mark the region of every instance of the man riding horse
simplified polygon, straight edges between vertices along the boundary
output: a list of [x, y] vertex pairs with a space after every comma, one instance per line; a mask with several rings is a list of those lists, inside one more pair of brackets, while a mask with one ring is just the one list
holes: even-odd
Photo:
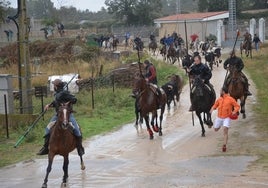
[[[193, 78], [194, 78], [197, 76], [199, 76], [203, 81], [206, 85], [208, 87], [206, 87], [209, 91], [211, 95], [211, 97], [216, 97], [215, 92], [213, 88], [213, 85], [208, 81], [211, 79], [212, 75], [211, 71], [207, 65], [202, 63], [201, 60], [201, 56], [196, 54], [194, 57], [194, 64], [188, 70], [189, 76]], [[195, 108], [192, 104], [189, 110], [190, 111], [195, 111]], [[190, 93], [191, 91], [191, 93], [190, 97], [192, 101], [192, 93], [194, 88], [192, 86]]]
[[[70, 103], [74, 104], [78, 101], [77, 100], [74, 95], [70, 94], [69, 91], [64, 90], [64, 85], [66, 84], [59, 79], [57, 79], [52, 82], [54, 85], [55, 96], [55, 100], [49, 104], [45, 105], [45, 110], [47, 110], [51, 107], [54, 107], [56, 111], [57, 112], [61, 104], [64, 103], [70, 102]], [[71, 112], [69, 121], [71, 122], [73, 130], [73, 134], [76, 136], [77, 148], [78, 153], [82, 155], [84, 154], [84, 149], [82, 145], [82, 135], [80, 131], [79, 127], [72, 113]], [[50, 131], [56, 122], [57, 118], [57, 117], [56, 113], [51, 119], [50, 122], [46, 128], [45, 134], [44, 139], [45, 137], [45, 141], [43, 146], [41, 149], [37, 154], [38, 155], [44, 155], [48, 154], [49, 150], [48, 145], [49, 147]]]
[[[150, 60], [145, 60], [143, 64], [145, 69], [145, 74], [144, 76], [147, 83], [152, 85], [155, 89], [155, 91], [157, 95], [159, 100], [158, 99], [159, 103], [158, 103], [159, 105], [162, 97], [162, 93], [158, 86], [157, 85], [157, 75], [155, 66], [150, 62], [148, 61]], [[138, 93], [132, 93], [132, 95], [130, 95], [134, 98], [138, 98], [136, 97], [140, 94]], [[159, 107], [160, 108], [161, 108], [160, 104]]]
[[[244, 73], [242, 71], [243, 67], [244, 69], [244, 64], [241, 58], [240, 58], [235, 55], [235, 50], [231, 51], [230, 56], [224, 63], [224, 69], [233, 69], [233, 68], [240, 73], [242, 80], [244, 84], [244, 86], [246, 90], [246, 95], [250, 96], [251, 95], [252, 95], [250, 91], [249, 93], [248, 86], [249, 88], [248, 80]], [[228, 88], [229, 85], [231, 81], [231, 77], [229, 73], [227, 77], [225, 80], [224, 85]]]

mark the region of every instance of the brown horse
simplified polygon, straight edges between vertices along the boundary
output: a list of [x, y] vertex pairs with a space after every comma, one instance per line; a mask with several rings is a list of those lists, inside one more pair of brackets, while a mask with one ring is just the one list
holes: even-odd
[[[67, 103], [61, 104], [57, 113], [58, 118], [55, 124], [52, 128], [51, 130], [51, 134], [49, 142], [48, 164], [46, 171], [46, 174], [42, 188], [47, 188], [48, 176], [51, 170], [53, 161], [55, 155], [60, 155], [64, 157], [63, 168], [64, 174], [62, 182], [62, 185], [65, 186], [68, 178], [69, 153], [75, 149], [77, 144], [76, 143], [76, 139], [72, 132], [72, 128], [70, 124], [69, 123], [69, 117], [72, 112], [71, 104], [69, 102]], [[83, 160], [82, 155], [80, 155], [81, 167], [82, 170], [86, 169], [85, 168]]]
[[150, 42], [149, 45], [149, 51], [152, 50], [153, 54], [153, 55], [157, 55], [155, 54], [157, 47], [157, 42], [154, 40]]
[[230, 84], [228, 85], [228, 89], [230, 96], [231, 96], [236, 100], [240, 99], [240, 104], [241, 108], [240, 112], [243, 114], [243, 118], [246, 118], [245, 109], [245, 104], [247, 97], [246, 90], [245, 86], [243, 82], [243, 79], [240, 72], [239, 72], [233, 67], [231, 67], [229, 68], [230, 72]]
[[177, 56], [177, 52], [174, 46], [174, 44], [171, 44], [167, 52], [167, 59], [170, 63], [174, 64], [176, 62]]
[[[152, 85], [147, 83], [145, 79], [143, 77], [139, 77], [134, 80], [133, 89], [133, 93], [138, 93], [136, 101], [137, 103], [137, 107], [141, 117], [145, 119], [147, 130], [149, 133], [149, 138], [152, 139], [154, 138], [153, 133], [150, 127], [149, 122], [149, 115], [150, 111], [152, 114], [151, 123], [152, 127], [155, 132], [159, 132], [159, 136], [162, 136], [162, 126], [163, 114], [165, 110], [165, 106], [167, 98], [166, 95], [162, 89], [162, 96], [160, 101], [158, 94], [157, 96], [155, 89]], [[160, 127], [158, 127], [157, 118], [158, 118], [157, 111], [160, 106], [161, 113], [160, 111]], [[155, 124], [154, 125], [154, 120], [156, 120]]]
[[241, 58], [244, 50], [247, 58], [250, 54], [251, 59], [252, 57], [252, 46], [251, 37], [247, 39], [245, 39], [242, 43], [241, 41], [240, 48], [241, 56]]

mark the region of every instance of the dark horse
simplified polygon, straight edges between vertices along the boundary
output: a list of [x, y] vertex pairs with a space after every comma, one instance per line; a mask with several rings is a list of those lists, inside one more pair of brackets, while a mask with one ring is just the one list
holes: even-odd
[[170, 63], [174, 64], [176, 62], [177, 56], [177, 52], [174, 46], [174, 44], [171, 44], [167, 52], [167, 59]]
[[112, 41], [112, 46], [113, 50], [117, 50], [117, 47], [119, 43], [119, 39], [115, 37], [114, 37]]
[[241, 41], [240, 48], [241, 56], [242, 58], [243, 50], [244, 50], [247, 58], [250, 54], [250, 58], [252, 58], [252, 44], [250, 36], [249, 38], [245, 39], [242, 43]]
[[[149, 114], [151, 111], [152, 115], [151, 122], [152, 127], [155, 132], [159, 132], [159, 136], [162, 136], [162, 126], [163, 114], [165, 110], [166, 99], [166, 95], [163, 90], [162, 93], [161, 101], [156, 93], [155, 88], [155, 87], [150, 84], [148, 84], [144, 78], [144, 77], [139, 76], [141, 77], [135, 79], [134, 81], [133, 88], [133, 93], [137, 93], [138, 94], [136, 100], [137, 110], [140, 114], [141, 118], [144, 118], [145, 122], [146, 122], [147, 130], [149, 133], [149, 138], [152, 139], [154, 138], [153, 133], [150, 127], [149, 122]], [[160, 116], [160, 125], [158, 128], [157, 117], [158, 119], [157, 111], [159, 107], [160, 106], [161, 106], [160, 111], [161, 109]], [[154, 125], [154, 120], [156, 120], [155, 124]]]
[[156, 40], [154, 40], [150, 42], [149, 45], [149, 51], [152, 50], [153, 54], [153, 55], [157, 55], [155, 53], [157, 48], [157, 44]]
[[246, 118], [245, 109], [245, 103], [247, 98], [246, 87], [245, 89], [245, 84], [243, 81], [243, 79], [240, 72], [237, 71], [234, 67], [230, 67], [229, 69], [230, 73], [230, 84], [228, 85], [228, 89], [230, 96], [231, 96], [236, 100], [240, 99], [240, 104], [241, 108], [240, 112], [243, 114], [243, 118]]
[[[71, 104], [69, 102], [67, 103], [61, 104], [57, 113], [58, 118], [55, 124], [52, 128], [51, 130], [51, 134], [49, 142], [48, 164], [46, 171], [46, 174], [42, 188], [47, 188], [48, 176], [51, 170], [53, 161], [55, 155], [60, 155], [64, 157], [63, 168], [64, 174], [62, 182], [62, 185], [65, 186], [68, 178], [69, 153], [75, 149], [77, 144], [76, 143], [76, 139], [72, 132], [72, 127], [69, 123], [69, 117], [72, 112]], [[83, 160], [82, 155], [80, 155], [81, 167], [82, 170], [86, 169], [85, 168]]]
[[[202, 131], [202, 135], [204, 138], [205, 134], [205, 130], [203, 124], [203, 123], [207, 124], [209, 128], [211, 128], [213, 124], [211, 117], [210, 110], [214, 103], [216, 98], [215, 93], [214, 91], [210, 91], [210, 90], [208, 87], [202, 80], [199, 76], [196, 76], [193, 80], [192, 84], [191, 93], [191, 98], [192, 106], [194, 107], [196, 114], [198, 117], [201, 125]], [[201, 114], [203, 111], [203, 121], [201, 115]]]
[[170, 105], [172, 101], [174, 102], [174, 106], [176, 106], [175, 97], [177, 102], [179, 102], [180, 98], [180, 96], [182, 89], [183, 85], [183, 81], [181, 77], [178, 75], [173, 74], [173, 75], [170, 76], [170, 81], [163, 85], [162, 88], [165, 92], [167, 97], [167, 106], [169, 111], [170, 109]]

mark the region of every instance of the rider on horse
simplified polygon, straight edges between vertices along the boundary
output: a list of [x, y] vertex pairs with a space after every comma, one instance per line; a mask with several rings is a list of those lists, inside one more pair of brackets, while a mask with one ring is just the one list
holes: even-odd
[[[64, 90], [64, 85], [66, 84], [59, 79], [57, 79], [52, 82], [54, 85], [55, 95], [54, 93], [55, 99], [55, 100], [49, 104], [48, 103], [45, 107], [45, 111], [49, 109], [49, 107], [54, 107], [56, 111], [57, 112], [61, 103], [64, 103], [69, 102], [73, 104], [74, 104], [78, 101], [77, 100], [74, 95], [70, 94], [69, 91]], [[70, 121], [73, 127], [73, 132], [76, 137], [77, 147], [78, 153], [82, 155], [84, 154], [84, 149], [82, 145], [82, 135], [80, 131], [79, 127], [72, 113], [71, 112], [69, 121]], [[37, 154], [38, 155], [44, 155], [49, 153], [48, 145], [49, 147], [50, 129], [53, 127], [56, 122], [57, 118], [57, 114], [55, 114], [51, 119], [49, 124], [47, 125], [44, 138], [45, 138], [45, 142], [43, 147], [41, 149]]]
[[[148, 83], [152, 85], [156, 88], [156, 92], [158, 96], [159, 101], [161, 101], [162, 95], [162, 93], [157, 85], [157, 75], [155, 66], [147, 60], [144, 61], [145, 73], [145, 79], [147, 82]], [[158, 107], [161, 108], [161, 106]], [[160, 102], [159, 103], [160, 105]]]
[[[196, 76], [200, 76], [200, 77], [203, 81], [208, 87], [209, 90], [211, 94], [211, 96], [215, 96], [215, 92], [213, 88], [213, 85], [208, 81], [211, 79], [212, 75], [211, 71], [207, 65], [202, 63], [201, 60], [201, 56], [199, 55], [195, 55], [194, 58], [194, 64], [188, 70], [189, 76], [196, 77]], [[195, 111], [195, 107], [191, 105], [189, 111]], [[193, 86], [191, 89], [191, 95], [192, 93]]]
[[152, 42], [156, 40], [155, 37], [155, 36], [152, 32], [150, 35], [150, 41]]
[[[243, 67], [244, 69], [244, 64], [241, 58], [240, 58], [235, 55], [235, 50], [231, 51], [230, 56], [224, 63], [224, 69], [228, 69], [233, 68], [239, 72], [242, 78], [243, 83], [246, 90], [246, 95], [250, 96], [251, 94], [248, 89], [249, 86], [247, 77], [245, 75], [242, 71]], [[224, 85], [228, 88], [229, 85], [231, 81], [231, 77], [229, 73], [227, 77], [225, 80]]]

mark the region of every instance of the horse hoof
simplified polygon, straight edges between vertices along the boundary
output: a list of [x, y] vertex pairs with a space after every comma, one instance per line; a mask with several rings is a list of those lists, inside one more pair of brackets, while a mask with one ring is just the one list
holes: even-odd
[[82, 165], [81, 166], [81, 170], [85, 170], [85, 168], [86, 168], [84, 164]]
[[42, 188], [47, 188], [47, 184], [45, 183], [43, 183], [42, 186]]
[[160, 131], [159, 134], [159, 136], [162, 136], [162, 131]]
[[150, 135], [150, 140], [153, 140], [154, 138], [154, 136], [152, 135]]
[[62, 182], [61, 187], [67, 187], [67, 183], [63, 183]]
[[153, 128], [154, 132], [159, 132], [159, 129], [157, 125], [154, 125]]
[[204, 137], [205, 137], [205, 133], [202, 133], [201, 136]]
[[246, 117], [246, 114], [243, 114], [243, 119], [247, 118]]

